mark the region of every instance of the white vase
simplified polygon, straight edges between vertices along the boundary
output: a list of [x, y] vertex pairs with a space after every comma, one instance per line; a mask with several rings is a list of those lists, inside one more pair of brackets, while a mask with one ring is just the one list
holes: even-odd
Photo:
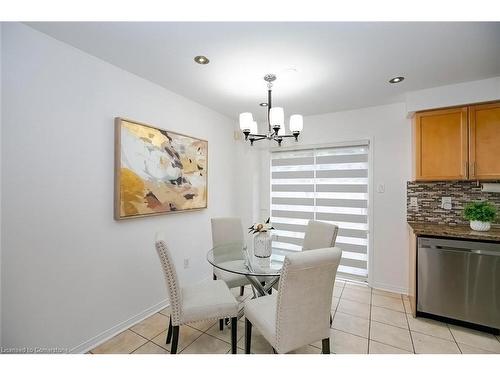
[[477, 231], [486, 231], [490, 230], [491, 226], [491, 222], [487, 222], [471, 220], [470, 222], [470, 226], [472, 230]]
[[254, 236], [254, 255], [259, 258], [270, 258], [272, 251], [272, 238], [270, 232], [260, 232]]

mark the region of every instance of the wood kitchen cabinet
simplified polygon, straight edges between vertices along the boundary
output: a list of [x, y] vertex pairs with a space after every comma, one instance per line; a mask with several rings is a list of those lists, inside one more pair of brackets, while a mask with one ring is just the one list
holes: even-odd
[[469, 173], [470, 179], [500, 179], [500, 102], [495, 103], [471, 106], [469, 108]]
[[500, 179], [500, 102], [466, 106], [446, 109], [418, 112], [414, 118], [414, 177], [416, 181], [472, 180], [491, 180]]
[[414, 127], [415, 155], [415, 176], [416, 180], [424, 181], [429, 180], [456, 180], [467, 179], [468, 157], [468, 132], [467, 107], [456, 108], [416, 113]]

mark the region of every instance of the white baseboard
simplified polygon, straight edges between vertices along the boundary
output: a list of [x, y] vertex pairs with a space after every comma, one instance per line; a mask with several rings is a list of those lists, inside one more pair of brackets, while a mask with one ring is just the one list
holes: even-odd
[[160, 302], [136, 315], [120, 323], [109, 329], [82, 343], [71, 349], [70, 353], [74, 354], [85, 353], [101, 344], [109, 339], [114, 336], [124, 331], [146, 318], [154, 314], [168, 306], [167, 299]]
[[408, 289], [406, 288], [401, 287], [383, 283], [375, 282], [373, 282], [369, 285], [373, 288], [374, 288], [390, 292], [392, 292], [407, 295], [408, 293]]
[[336, 279], [350, 283], [365, 285], [367, 285], [373, 288], [374, 288], [386, 291], [391, 292], [408, 295], [408, 290], [405, 288], [401, 288], [401, 287], [383, 283], [375, 282], [370, 282], [355, 280], [339, 277], [336, 278]]

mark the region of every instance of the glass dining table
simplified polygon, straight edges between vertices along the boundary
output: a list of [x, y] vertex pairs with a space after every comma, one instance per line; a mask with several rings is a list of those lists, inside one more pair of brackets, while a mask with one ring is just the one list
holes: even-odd
[[272, 292], [272, 288], [279, 280], [283, 263], [283, 256], [278, 255], [274, 249], [270, 258], [260, 258], [253, 256], [252, 251], [247, 249], [247, 247], [241, 243], [233, 243], [219, 246], [212, 248], [207, 254], [207, 260], [211, 265], [220, 270], [245, 276], [253, 288], [254, 298], [267, 295]]
[[[284, 255], [278, 250], [273, 248], [271, 257], [267, 258], [260, 258], [253, 256], [252, 252], [243, 244], [239, 243], [220, 245], [213, 248], [207, 253], [207, 260], [211, 265], [220, 270], [236, 274], [244, 275], [249, 281], [253, 288], [253, 298], [257, 298], [266, 295], [271, 294], [273, 286], [279, 281], [283, 264]], [[240, 306], [238, 317], [239, 319], [243, 314], [243, 310]], [[332, 323], [332, 317], [330, 314], [330, 326]]]

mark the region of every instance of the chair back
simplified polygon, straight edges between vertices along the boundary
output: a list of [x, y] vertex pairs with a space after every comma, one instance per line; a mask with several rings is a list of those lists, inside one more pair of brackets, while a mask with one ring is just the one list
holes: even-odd
[[304, 238], [303, 245], [303, 250], [310, 250], [334, 247], [338, 231], [338, 226], [333, 224], [326, 223], [318, 221], [310, 220], [308, 224]]
[[296, 253], [285, 257], [277, 298], [276, 335], [276, 350], [280, 353], [285, 353], [329, 337], [330, 329], [330, 316], [334, 283], [342, 252], [338, 247], [333, 248], [326, 248]]
[[169, 296], [169, 300], [171, 309], [171, 317], [172, 325], [177, 326], [181, 324], [182, 306], [182, 299], [181, 290], [178, 279], [173, 260], [165, 242], [161, 235], [157, 234], [155, 242], [155, 245], [162, 267]]
[[243, 244], [244, 240], [241, 219], [236, 217], [222, 217], [218, 218], [211, 218], [212, 234], [212, 244], [214, 248], [225, 245], [239, 243]]

